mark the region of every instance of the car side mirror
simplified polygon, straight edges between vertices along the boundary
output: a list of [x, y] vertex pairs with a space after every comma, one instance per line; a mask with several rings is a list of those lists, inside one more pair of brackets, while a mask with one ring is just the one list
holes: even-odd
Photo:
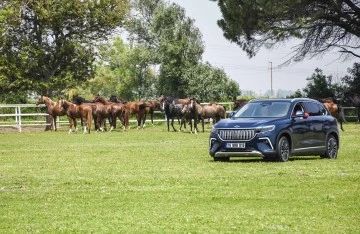
[[299, 110], [297, 111], [296, 112], [296, 113], [294, 117], [300, 117], [305, 119], [309, 117], [309, 114], [305, 112], [301, 111], [303, 110]]
[[228, 118], [232, 118], [235, 114], [237, 112], [234, 111], [230, 113], [229, 112]]

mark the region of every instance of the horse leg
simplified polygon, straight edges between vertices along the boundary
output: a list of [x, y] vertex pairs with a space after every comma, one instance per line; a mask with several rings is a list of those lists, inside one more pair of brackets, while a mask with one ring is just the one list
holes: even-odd
[[78, 130], [77, 127], [77, 119], [75, 118], [73, 118], [73, 123], [75, 128], [75, 132], [76, 134]]
[[104, 131], [102, 127], [102, 125], [104, 122], [104, 121], [101, 115], [97, 115], [96, 119], [97, 118], [98, 131]]
[[57, 131], [57, 123], [56, 122], [57, 116], [53, 116], [53, 127], [54, 131]]
[[49, 115], [50, 123], [50, 130], [54, 130], [54, 117], [51, 115]]
[[152, 126], [154, 126], [153, 122], [153, 118], [154, 112], [153, 110], [150, 114]]
[[173, 127], [173, 131], [176, 132], [177, 131], [174, 126], [174, 118], [172, 118], [171, 125]]
[[204, 133], [204, 119], [202, 119], [202, 130]]
[[72, 131], [73, 121], [71, 117], [68, 117], [69, 125], [69, 130], [68, 134], [71, 134]]
[[195, 116], [194, 121], [194, 133], [197, 134], [197, 120]]
[[140, 114], [138, 114], [137, 119], [137, 130], [139, 130], [141, 125], [141, 119], [142, 121]]

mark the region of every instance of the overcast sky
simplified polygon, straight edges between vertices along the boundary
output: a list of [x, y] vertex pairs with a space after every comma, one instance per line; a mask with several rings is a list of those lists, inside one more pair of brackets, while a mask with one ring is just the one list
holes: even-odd
[[272, 84], [274, 92], [279, 89], [296, 91], [295, 90], [304, 88], [307, 83], [306, 78], [311, 76], [314, 72], [316, 68], [320, 68], [326, 76], [332, 75], [335, 79], [339, 79], [347, 73], [347, 68], [352, 67], [356, 59], [344, 62], [338, 59], [339, 53], [335, 52], [327, 53], [324, 57], [305, 61], [279, 68], [277, 66], [285, 62], [288, 58], [291, 48], [290, 42], [273, 50], [262, 49], [254, 58], [249, 59], [244, 51], [241, 50], [237, 45], [226, 40], [223, 36], [222, 30], [217, 25], [217, 20], [221, 18], [221, 13], [216, 2], [205, 0], [168, 0], [174, 2], [186, 9], [187, 16], [195, 20], [195, 24], [202, 33], [205, 44], [205, 52], [203, 55], [203, 62], [207, 61], [214, 66], [222, 68], [230, 78], [238, 82], [241, 90], [251, 90], [258, 94], [264, 93], [271, 88], [271, 82], [270, 61], [272, 64], [273, 70], [272, 74], [273, 80]]

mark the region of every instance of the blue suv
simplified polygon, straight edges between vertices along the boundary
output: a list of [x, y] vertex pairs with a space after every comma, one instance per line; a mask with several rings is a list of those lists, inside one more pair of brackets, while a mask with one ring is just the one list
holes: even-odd
[[215, 124], [212, 128], [209, 141], [210, 155], [217, 161], [227, 161], [232, 157], [261, 157], [265, 159], [281, 161], [282, 162], [288, 161], [289, 156], [298, 156], [319, 155], [323, 158], [327, 158], [336, 159], [339, 147], [339, 134], [337, 120], [331, 116], [329, 112], [323, 104], [315, 100], [306, 98], [296, 98], [294, 99], [267, 99], [251, 100], [236, 112], [232, 113], [228, 119], [224, 119]]

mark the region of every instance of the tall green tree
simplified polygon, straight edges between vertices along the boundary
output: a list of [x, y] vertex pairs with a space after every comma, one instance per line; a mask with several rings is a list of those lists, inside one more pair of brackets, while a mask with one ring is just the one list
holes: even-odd
[[358, 0], [335, 0], [331, 1], [315, 0], [298, 0], [300, 1], [289, 0], [218, 0], [218, 4], [222, 13], [223, 18], [218, 21], [218, 24], [223, 31], [226, 39], [236, 43], [251, 57], [255, 56], [258, 51], [263, 47], [272, 47], [281, 43], [284, 43], [290, 39], [300, 39], [300, 44], [294, 47], [293, 55], [288, 61], [300, 61], [307, 57], [311, 57], [320, 56], [329, 51], [336, 49], [346, 58], [360, 57], [360, 5]]
[[105, 0], [97, 1], [63, 0], [4, 0], [0, 4], [0, 93], [8, 92], [29, 91], [50, 95], [55, 91], [63, 90], [85, 81], [94, 75], [94, 63], [98, 45], [108, 38], [117, 28], [121, 27], [128, 10], [127, 0]]
[[99, 59], [95, 77], [91, 79], [83, 85], [77, 87], [77, 94], [85, 96], [92, 96], [99, 93], [104, 96], [117, 95], [127, 100], [154, 99], [157, 95], [157, 78], [155, 74], [151, 63], [152, 53], [145, 47], [140, 45], [132, 46], [125, 43], [120, 37], [115, 37], [113, 41], [109, 42], [108, 45], [102, 46], [100, 52], [101, 61]]
[[360, 63], [354, 63], [352, 68], [348, 68], [348, 72], [349, 74], [342, 78], [342, 80], [344, 83], [346, 87], [344, 88], [348, 91], [360, 94]]
[[238, 83], [228, 78], [226, 74], [222, 69], [216, 68], [207, 63], [204, 64], [200, 63], [198, 65], [194, 66], [185, 73], [184, 75], [189, 85], [186, 91], [186, 96], [196, 98], [202, 102], [226, 101], [233, 100], [240, 95], [240, 91]]
[[308, 82], [306, 86], [303, 90], [304, 93], [306, 97], [313, 98], [325, 98], [330, 97], [334, 98], [336, 96], [334, 83], [333, 85], [332, 81], [333, 77], [331, 75], [329, 76], [324, 75], [322, 70], [317, 68], [311, 77], [307, 78]]
[[187, 70], [200, 61], [204, 50], [204, 45], [201, 38], [202, 36], [198, 28], [194, 26], [194, 21], [186, 16], [185, 10], [176, 4], [172, 4], [159, 0], [133, 0], [133, 7], [134, 11], [130, 21], [126, 26], [132, 40], [139, 44], [142, 44], [154, 50], [154, 54], [153, 60], [155, 64], [159, 64], [159, 94], [173, 95], [178, 97], [182, 97], [186, 96], [186, 90], [189, 85], [184, 76]]

